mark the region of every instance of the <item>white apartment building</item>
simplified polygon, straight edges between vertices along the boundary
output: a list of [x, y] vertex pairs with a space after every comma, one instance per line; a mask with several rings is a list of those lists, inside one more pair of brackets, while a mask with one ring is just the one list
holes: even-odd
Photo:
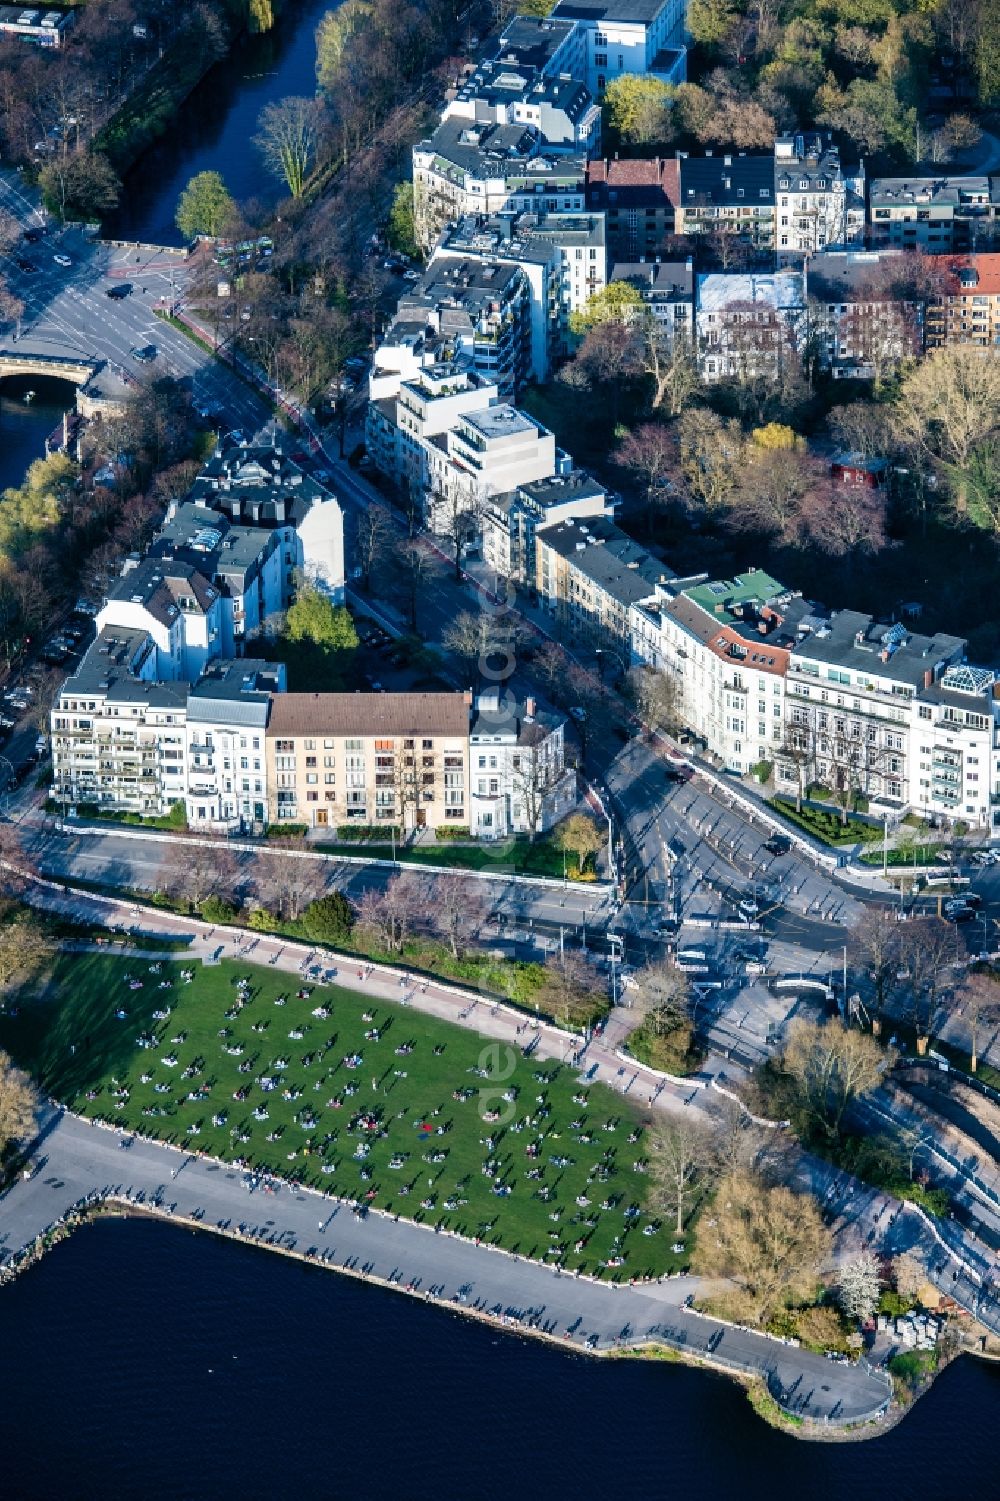
[[800, 363], [807, 327], [805, 275], [800, 271], [787, 269], [774, 273], [713, 273], [697, 276], [696, 327], [701, 372], [706, 382], [729, 378], [746, 379], [775, 371], [787, 362]]
[[863, 241], [865, 218], [863, 165], [850, 177], [842, 171], [838, 149], [828, 137], [816, 131], [776, 139], [774, 148], [776, 225], [775, 240], [779, 264], [820, 251]]
[[501, 125], [525, 125], [533, 129], [549, 151], [567, 151], [593, 155], [599, 151], [601, 136], [601, 110], [582, 81], [568, 74], [544, 75], [537, 68], [520, 66], [510, 62], [485, 61], [460, 85], [453, 98], [447, 102], [441, 118], [480, 121]]
[[[886, 809], [902, 811], [918, 806], [920, 789], [919, 757], [911, 731], [917, 700], [940, 684], [947, 670], [964, 663], [965, 641], [939, 633], [932, 637], [910, 633], [902, 624], [882, 625], [866, 615], [846, 610], [823, 612], [816, 609], [799, 622], [800, 637], [790, 652], [785, 696], [788, 743], [797, 747], [811, 778], [836, 790], [855, 789]], [[778, 759], [778, 785], [795, 785], [801, 769], [792, 758]]]
[[162, 817], [186, 797], [186, 735], [187, 681], [157, 681], [158, 648], [145, 630], [105, 626], [57, 695], [50, 714], [54, 796], [67, 808], [85, 805]]
[[576, 774], [564, 766], [564, 720], [539, 710], [533, 698], [520, 702], [504, 689], [494, 687], [476, 696], [469, 732], [470, 799], [470, 832], [476, 837], [489, 839], [521, 834], [533, 836], [546, 831], [576, 807]]
[[287, 602], [287, 578], [279, 531], [231, 524], [223, 514], [188, 501], [170, 502], [166, 517], [149, 550], [149, 557], [191, 564], [219, 590], [222, 603], [221, 656], [233, 657], [245, 649], [245, 641], [261, 631], [267, 621], [279, 613]]
[[923, 817], [965, 821], [973, 826], [1000, 829], [1000, 702], [996, 670], [958, 664], [947, 667], [936, 682], [920, 691], [913, 704], [910, 733], [911, 786], [909, 803]]
[[188, 823], [195, 828], [210, 826], [228, 831], [260, 830], [267, 822], [267, 770], [264, 740], [273, 694], [285, 691], [285, 665], [244, 658], [237, 660], [221, 660], [211, 664], [199, 682], [192, 686], [187, 699], [186, 738], [187, 783], [185, 797]]
[[797, 622], [808, 606], [799, 598], [761, 570], [751, 570], [730, 580], [677, 580], [674, 594], [634, 604], [630, 613], [632, 660], [669, 674], [679, 691], [679, 717], [722, 761], [727, 770], [743, 775], [759, 762], [772, 760], [784, 739], [784, 681]]
[[694, 277], [692, 256], [683, 261], [671, 262], [655, 257], [632, 262], [620, 261], [615, 264], [611, 280], [628, 282], [639, 291], [659, 327], [670, 342], [694, 349]]
[[336, 604], [345, 598], [343, 512], [335, 494], [312, 475], [305, 472], [286, 454], [279, 434], [270, 441], [252, 445], [225, 442], [204, 465], [185, 501], [225, 515], [232, 524], [272, 531], [278, 535], [283, 572], [282, 608], [289, 603], [296, 574], [302, 573], [313, 583], [324, 590]]
[[450, 118], [443, 121], [430, 138], [414, 145], [412, 152], [415, 235], [422, 249], [429, 250], [446, 224], [470, 214], [488, 217], [504, 211], [546, 213], [584, 211], [586, 155], [549, 150], [533, 126], [523, 124], [501, 125]]
[[609, 82], [623, 74], [652, 75], [674, 85], [686, 80], [686, 50], [684, 44], [686, 0], [560, 0], [552, 12], [552, 20], [575, 20], [584, 38], [586, 53], [584, 80], [594, 97], [602, 98]]
[[564, 457], [561, 452], [557, 454], [557, 473], [550, 477], [518, 486], [516, 490], [493, 495], [484, 505], [481, 520], [484, 559], [499, 577], [535, 586], [535, 536], [538, 529], [564, 520], [611, 516], [612, 506], [603, 487], [583, 471], [563, 467]]
[[[498, 401], [498, 387], [466, 364], [452, 361], [428, 365], [397, 384], [395, 393], [369, 402], [366, 421], [366, 447], [373, 464], [398, 487], [423, 505], [431, 488], [430, 457], [432, 447], [443, 453], [447, 435], [464, 415], [485, 409]], [[381, 379], [388, 385], [390, 375], [383, 373]]]
[[449, 531], [456, 502], [477, 515], [489, 497], [553, 475], [557, 464], [554, 435], [533, 417], [511, 406], [499, 404], [461, 415], [440, 446], [432, 442], [426, 446], [427, 478], [426, 512], [431, 530]]
[[121, 578], [114, 585], [95, 619], [98, 635], [111, 628], [148, 635], [156, 648], [154, 676], [159, 681], [196, 679], [209, 661], [221, 653], [223, 639], [222, 602], [218, 589], [190, 564], [169, 559], [148, 558], [138, 562], [129, 561]]

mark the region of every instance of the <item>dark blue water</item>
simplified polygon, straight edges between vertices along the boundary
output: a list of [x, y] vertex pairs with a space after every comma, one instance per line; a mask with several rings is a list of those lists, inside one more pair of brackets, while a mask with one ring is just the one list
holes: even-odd
[[589, 1501], [696, 1496], [702, 1501], [860, 1501], [876, 1496], [945, 1501], [998, 1495], [993, 1421], [1000, 1410], [1000, 1370], [966, 1359], [950, 1368], [902, 1425], [863, 1444], [808, 1444], [777, 1433], [756, 1419], [739, 1389], [723, 1377], [666, 1364], [600, 1362], [500, 1333], [394, 1294], [256, 1250], [149, 1222], [107, 1222], [80, 1233], [0, 1295], [0, 1494], [4, 1501], [265, 1498], [269, 1501], [444, 1501]]
[[[0, 491], [20, 484], [30, 463], [44, 455], [46, 439], [61, 421], [64, 409], [74, 410], [76, 392], [67, 382], [47, 380], [32, 376], [0, 380]], [[36, 392], [32, 403], [24, 403], [23, 396], [28, 389]]]
[[210, 72], [182, 106], [169, 133], [143, 157], [126, 176], [120, 209], [104, 226], [105, 236], [161, 244], [181, 244], [174, 220], [178, 198], [192, 175], [205, 170], [220, 171], [232, 196], [243, 204], [255, 198], [272, 205], [282, 194], [282, 185], [264, 171], [260, 156], [252, 142], [265, 105], [292, 95], [311, 96], [316, 93], [315, 30], [321, 16], [338, 5], [339, 0], [287, 0], [273, 32], [245, 39]]

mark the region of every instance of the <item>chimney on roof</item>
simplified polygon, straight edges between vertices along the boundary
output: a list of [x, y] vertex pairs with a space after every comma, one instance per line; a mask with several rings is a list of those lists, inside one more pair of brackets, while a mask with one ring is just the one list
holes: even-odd
[[473, 703], [473, 691], [471, 687], [463, 690], [463, 701], [468, 708], [471, 708]]
[[928, 689], [933, 685], [934, 677], [933, 669], [925, 669], [923, 676], [923, 688]]
[[526, 717], [533, 718], [536, 712], [536, 699], [532, 696], [527, 697], [525, 707]]

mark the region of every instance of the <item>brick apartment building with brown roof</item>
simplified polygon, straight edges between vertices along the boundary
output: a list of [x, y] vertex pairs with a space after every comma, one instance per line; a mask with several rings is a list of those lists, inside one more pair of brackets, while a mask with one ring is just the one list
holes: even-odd
[[676, 158], [620, 159], [588, 161], [586, 179], [586, 207], [606, 214], [606, 237], [609, 262], [636, 261], [641, 257], [654, 257], [667, 237], [674, 232], [676, 207], [679, 197], [680, 165]]

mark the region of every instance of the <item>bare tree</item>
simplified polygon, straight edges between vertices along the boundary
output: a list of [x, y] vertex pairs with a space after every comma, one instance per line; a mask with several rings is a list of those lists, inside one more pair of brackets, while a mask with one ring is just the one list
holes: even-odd
[[0, 923], [0, 994], [7, 990], [15, 979], [23, 982], [37, 972], [49, 954], [51, 946], [36, 916], [28, 910], [9, 909]]
[[503, 654], [512, 655], [524, 638], [524, 632], [510, 612], [500, 615], [493, 611], [482, 610], [478, 611], [460, 611], [442, 630], [442, 644], [463, 662], [469, 671], [482, 666], [491, 656]]
[[961, 956], [962, 947], [954, 926], [936, 917], [912, 919], [905, 925], [901, 938], [900, 959], [907, 972], [904, 993], [908, 999], [908, 1016], [916, 1028], [918, 1050], [924, 1052], [939, 1006], [947, 993], [953, 968]]
[[558, 1021], [571, 1025], [578, 1025], [591, 1020], [603, 995], [602, 982], [598, 974], [582, 955], [567, 948], [562, 954], [554, 954], [546, 961], [543, 985], [538, 994], [538, 1003]]
[[983, 1032], [996, 1026], [1000, 1020], [1000, 985], [992, 973], [977, 972], [969, 974], [959, 995], [961, 1010], [970, 1034], [970, 1060], [971, 1072], [977, 1073], [979, 1051], [978, 1044]]
[[849, 950], [853, 959], [872, 981], [873, 991], [871, 1012], [873, 1032], [878, 1035], [881, 1029], [881, 1021], [887, 1002], [895, 987], [900, 955], [900, 926], [891, 908], [865, 904], [861, 914], [848, 932]]
[[21, 1142], [33, 1135], [40, 1102], [38, 1092], [28, 1075], [14, 1065], [13, 1061], [6, 1052], [0, 1051], [0, 1158], [10, 1145]]
[[401, 876], [394, 876], [383, 891], [367, 890], [359, 901], [357, 927], [368, 934], [380, 948], [389, 953], [400, 953], [411, 933], [417, 906], [414, 885]]
[[210, 895], [230, 898], [239, 877], [239, 865], [230, 849], [205, 839], [186, 838], [167, 843], [157, 874], [158, 888], [173, 899], [187, 902], [195, 910]]
[[557, 781], [560, 769], [548, 752], [547, 737], [541, 725], [524, 725], [517, 752], [512, 756], [511, 778], [514, 805], [521, 808], [530, 843], [534, 841], [539, 831], [545, 810], [546, 801]]
[[489, 905], [481, 886], [463, 875], [455, 874], [436, 878], [430, 898], [430, 917], [435, 930], [448, 944], [452, 957], [459, 958], [462, 941], [475, 935], [486, 915]]
[[373, 574], [388, 554], [394, 532], [394, 528], [388, 511], [385, 506], [370, 501], [365, 507], [356, 512], [355, 537], [357, 566], [361, 569], [361, 582], [365, 593], [370, 590]]
[[316, 149], [318, 130], [321, 115], [317, 100], [301, 97], [290, 97], [265, 107], [260, 118], [260, 129], [255, 141], [269, 170], [277, 177], [284, 180], [292, 197], [297, 199], [302, 195], [307, 177]]
[[662, 1035], [689, 1021], [691, 987], [688, 975], [670, 959], [646, 965], [635, 977], [636, 1005], [655, 1034]]
[[295, 922], [310, 903], [325, 890], [325, 871], [321, 861], [307, 854], [309, 846], [304, 835], [291, 835], [272, 842], [267, 849], [255, 858], [255, 879], [259, 898], [282, 919]]
[[638, 666], [630, 670], [627, 680], [628, 693], [643, 724], [653, 729], [658, 728], [672, 730], [679, 725], [681, 716], [682, 693], [680, 681], [675, 674], [665, 669], [657, 669], [646, 666]]
[[655, 1126], [648, 1139], [653, 1204], [657, 1206], [669, 1207], [675, 1218], [674, 1228], [678, 1236], [683, 1234], [685, 1217], [692, 1198], [704, 1185], [716, 1161], [713, 1132], [693, 1113], [670, 1117]]

